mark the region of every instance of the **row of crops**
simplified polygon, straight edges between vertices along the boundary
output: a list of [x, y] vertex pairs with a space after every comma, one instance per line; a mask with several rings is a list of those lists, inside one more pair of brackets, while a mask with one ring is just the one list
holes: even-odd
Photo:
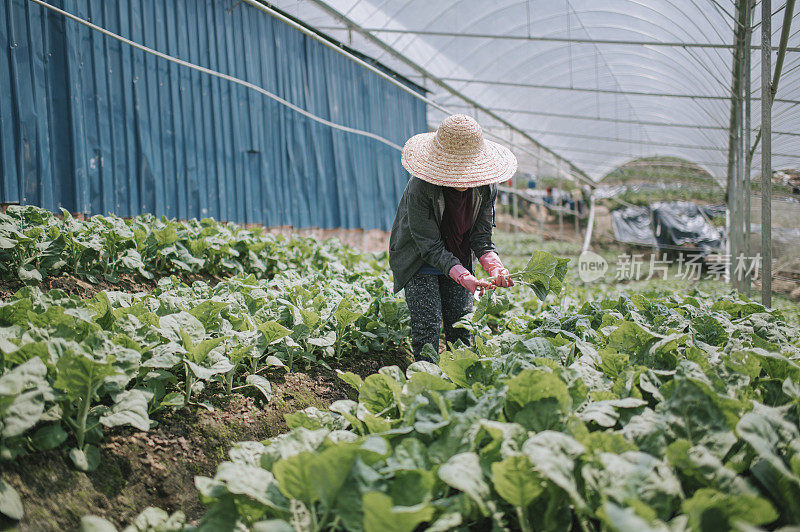
[[[56, 217], [41, 208], [12, 208], [0, 216], [0, 266], [6, 279], [16, 277], [31, 284], [0, 304], [0, 465], [23, 455], [65, 446], [76, 469], [95, 470], [101, 457], [97, 447], [106, 428], [129, 425], [146, 432], [152, 424], [150, 416], [165, 409], [188, 407], [214, 408], [201, 399], [204, 386], [217, 380], [226, 394], [249, 386], [270, 399], [270, 372], [304, 370], [315, 364], [336, 365], [344, 354], [402, 348], [406, 344], [408, 315], [403, 302], [394, 298], [381, 261], [363, 261], [358, 253], [335, 242], [319, 243], [312, 239], [286, 239], [211, 221], [178, 222], [141, 217], [130, 220], [99, 216], [86, 220]], [[201, 280], [188, 285], [176, 276], [162, 276], [152, 293], [129, 294], [104, 290], [84, 300], [57, 290], [42, 293], [35, 282], [65, 272], [90, 280], [112, 280], [125, 273], [150, 277], [177, 272], [225, 274], [227, 278], [213, 286]], [[9, 486], [0, 481], [0, 512], [18, 520], [22, 516], [19, 503]]]
[[[800, 334], [776, 312], [731, 296], [708, 302], [699, 294], [647, 298], [636, 296], [589, 302], [575, 308], [539, 304], [522, 295], [492, 307], [469, 326], [477, 335], [474, 349], [456, 348], [442, 354], [438, 364], [417, 361], [404, 372], [392, 365], [365, 379], [346, 373], [340, 376], [357, 391], [357, 400], [338, 400], [326, 411], [310, 408], [287, 417], [292, 431], [267, 442], [243, 442], [234, 447], [213, 478], [197, 477], [196, 485], [209, 508], [197, 530], [228, 529], [244, 525], [255, 530], [429, 530], [488, 529], [503, 530], [754, 530], [800, 524]], [[150, 509], [139, 518], [170, 530], [185, 530], [182, 516]]]
[[36, 283], [46, 277], [66, 273], [77, 275], [93, 282], [103, 279], [115, 283], [122, 274], [137, 274], [149, 279], [171, 274], [192, 273], [215, 275], [252, 274], [259, 278], [268, 277], [288, 268], [314, 272], [334, 258], [348, 265], [361, 258], [346, 249], [315, 245], [314, 240], [275, 238], [258, 229], [250, 230], [234, 224], [222, 224], [210, 219], [177, 221], [145, 215], [126, 220], [116, 217], [95, 216], [86, 220], [74, 218], [63, 209], [60, 218], [45, 210], [33, 207], [10, 206], [0, 217], [0, 275], [4, 279], [18, 279], [27, 283]]
[[[453, 346], [433, 362], [415, 362], [404, 371], [391, 365], [364, 379], [350, 372], [338, 373], [353, 389], [352, 399], [336, 401], [326, 410], [310, 408], [285, 416], [290, 431], [269, 441], [237, 443], [213, 478], [197, 477], [196, 486], [208, 510], [198, 523], [188, 524], [183, 515], [148, 507], [131, 526], [131, 530], [432, 530], [740, 530], [775, 529], [800, 522], [800, 331], [778, 311], [732, 296], [711, 298], [701, 293], [627, 296], [586, 301], [561, 297], [565, 261], [538, 251], [520, 275], [528, 284], [485, 297], [462, 325], [473, 331], [473, 347]], [[404, 303], [393, 296], [386, 261], [328, 243], [299, 240], [285, 241], [211, 221], [185, 223], [139, 219], [62, 220], [28, 208], [14, 213], [17, 232], [41, 244], [62, 238], [68, 224], [84, 241], [100, 237], [106, 224], [127, 226], [134, 234], [120, 250], [136, 250], [145, 271], [158, 274], [184, 268], [165, 259], [160, 266], [144, 244], [153, 232], [172, 227], [182, 248], [204, 265], [178, 259], [196, 272], [218, 263], [218, 249], [233, 250], [229, 278], [212, 287], [201, 281], [188, 286], [175, 277], [163, 278], [151, 295], [102, 292], [87, 300], [26, 287], [0, 306], [2, 460], [13, 459], [21, 453], [63, 446], [78, 467], [92, 468], [103, 429], [127, 423], [147, 431], [150, 416], [161, 409], [204, 406], [198, 398], [203, 385], [217, 380], [227, 392], [248, 386], [270, 395], [269, 373], [284, 366], [302, 370], [314, 364], [332, 365], [356, 351], [373, 352], [405, 346], [408, 327]], [[21, 510], [7, 485], [0, 485], [0, 512], [18, 518]], [[47, 237], [18, 222], [34, 215], [48, 218]], [[89, 260], [84, 276], [113, 275], [127, 267], [118, 262], [107, 272]], [[86, 530], [115, 530], [110, 522], [89, 515], [82, 524]], [[5, 256], [21, 256], [15, 246], [36, 246], [12, 233]], [[34, 262], [37, 271], [63, 271], [57, 260]], [[199, 252], [203, 245], [191, 242], [213, 239], [215, 252]]]

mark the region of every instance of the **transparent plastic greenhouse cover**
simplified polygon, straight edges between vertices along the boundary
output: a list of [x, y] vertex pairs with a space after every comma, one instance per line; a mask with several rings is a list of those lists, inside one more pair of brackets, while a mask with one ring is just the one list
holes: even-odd
[[[543, 154], [532, 140], [555, 152], [570, 171], [598, 180], [618, 166], [638, 157], [675, 156], [698, 164], [723, 185], [727, 175], [735, 11], [734, 0], [461, 0], [281, 0], [272, 3], [283, 11], [382, 62], [428, 88], [433, 99], [452, 111], [475, 115], [486, 128], [526, 149], [516, 149], [523, 170], [536, 174], [537, 164], [555, 166], [557, 157]], [[783, 71], [773, 108], [773, 169], [800, 167], [800, 29], [796, 12]], [[754, 138], [760, 123], [760, 32], [756, 26], [751, 39], [752, 128]], [[773, 46], [777, 47], [782, 26], [784, 2], [773, 2]], [[444, 112], [429, 107], [428, 125], [438, 125]], [[760, 156], [757, 149], [751, 165], [754, 176], [759, 174]], [[754, 26], [760, 19], [760, 7], [754, 9]]]

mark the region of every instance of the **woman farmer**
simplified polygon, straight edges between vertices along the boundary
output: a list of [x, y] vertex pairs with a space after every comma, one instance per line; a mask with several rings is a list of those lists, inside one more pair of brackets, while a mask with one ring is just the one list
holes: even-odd
[[[424, 345], [429, 344], [438, 352], [440, 329], [443, 321], [446, 343], [460, 341], [469, 346], [469, 331], [452, 326], [472, 309], [473, 294], [497, 287], [508, 287], [514, 285], [497, 254], [492, 239], [492, 232], [497, 183], [511, 179], [517, 168], [516, 158], [507, 148], [483, 138], [482, 130], [475, 120], [465, 115], [451, 115], [444, 120], [436, 132], [415, 135], [406, 142], [402, 152], [402, 164], [412, 176], [399, 203], [390, 238], [390, 266], [393, 272], [395, 293], [404, 288], [411, 321], [414, 358], [421, 359]], [[490, 276], [491, 280], [479, 280], [474, 276], [473, 255]]]

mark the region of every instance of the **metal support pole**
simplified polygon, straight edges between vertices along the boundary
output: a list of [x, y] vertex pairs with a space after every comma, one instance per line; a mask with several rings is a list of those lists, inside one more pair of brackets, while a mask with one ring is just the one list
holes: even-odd
[[515, 248], [516, 253], [518, 226], [518, 203], [516, 177], [516, 173], [512, 180], [512, 188], [515, 190], [512, 194], [512, 207], [514, 224], [513, 225], [513, 241]]
[[586, 231], [583, 245], [582, 249], [582, 253], [586, 251], [590, 248], [595, 216], [595, 202], [593, 194], [590, 198], [589, 212]]
[[731, 258], [735, 277], [734, 285], [740, 294], [744, 291], [745, 280], [741, 263], [744, 259], [744, 224], [745, 216], [744, 209], [746, 158], [746, 142], [745, 138], [750, 133], [746, 131], [745, 104], [745, 87], [747, 80], [746, 72], [748, 68], [749, 42], [749, 17], [751, 0], [743, 0], [741, 5], [742, 13], [741, 17], [743, 28], [739, 50], [739, 80], [737, 96], [738, 126], [737, 169], [737, 192], [734, 198], [737, 212], [736, 225], [736, 255]]
[[574, 227], [576, 235], [580, 235], [580, 230], [578, 213], [577, 206], [577, 201], [573, 199], [575, 202], [575, 207], [573, 211], [574, 215]]
[[[511, 185], [513, 192], [511, 196], [513, 222], [513, 243], [515, 251], [516, 252], [518, 240], [518, 190], [517, 186], [518, 182], [517, 177], [517, 172], [512, 176]], [[513, 144], [514, 136], [513, 130], [509, 130], [508, 136], [510, 144]]]
[[[579, 211], [578, 207], [579, 205], [579, 201], [578, 196], [572, 196], [573, 204], [573, 210], [574, 224], [574, 228], [576, 235], [580, 235], [580, 228]], [[572, 194], [575, 190], [573, 187]]]
[[740, 96], [741, 92], [740, 87], [737, 86], [735, 101], [736, 115], [734, 146], [734, 163], [733, 174], [729, 194], [728, 203], [730, 214], [729, 243], [730, 255], [727, 264], [729, 276], [729, 281], [734, 288], [739, 289], [739, 280], [735, 270], [735, 262], [741, 251], [741, 242], [742, 214], [739, 199], [741, 195], [742, 167], [741, 139], [742, 105]]
[[742, 205], [741, 201], [744, 163], [742, 150], [743, 124], [743, 104], [742, 91], [745, 51], [745, 25], [748, 0], [736, 0], [736, 18], [738, 23], [734, 28], [734, 51], [732, 69], [731, 108], [729, 125], [727, 199], [728, 214], [727, 218], [728, 232], [726, 271], [726, 277], [731, 286], [740, 290], [741, 286], [739, 277], [735, 266], [742, 249]]
[[[775, 101], [775, 97], [780, 79], [784, 60], [787, 49], [788, 40], [791, 28], [795, 0], [787, 0], [784, 9], [784, 16], [780, 40], [776, 61], [775, 70], [772, 76], [770, 107]], [[760, 128], [753, 144], [750, 155], [751, 160], [760, 140], [763, 132]], [[763, 53], [763, 42], [762, 44], [762, 55]]]
[[[653, 92], [615, 89], [600, 89], [589, 87], [582, 87], [555, 85], [546, 85], [498, 80], [445, 77], [440, 79], [447, 82], [479, 84], [495, 86], [519, 87], [546, 90], [553, 90], [577, 92], [588, 92], [592, 93], [626, 95], [663, 98], [675, 98], [695, 100], [729, 101], [730, 96], [711, 94], [694, 94], [686, 92]], [[798, 104], [800, 100], [792, 99], [778, 99], [778, 103]], [[422, 76], [409, 74], [406, 78], [417, 79]], [[760, 96], [754, 99], [759, 100]]]
[[557, 209], [559, 232], [559, 236], [563, 236], [563, 198], [561, 168], [561, 161], [559, 158], [557, 161], [556, 173], [557, 171], [557, 180], [559, 196], [559, 205], [557, 205], [558, 211]]
[[[396, 29], [381, 27], [368, 27], [362, 29], [368, 33], [413, 35], [480, 39], [521, 40], [560, 43], [606, 45], [627, 45], [639, 47], [647, 46], [658, 47], [670, 47], [682, 49], [698, 48], [705, 49], [732, 49], [732, 45], [725, 43], [719, 43], [645, 40], [600, 39], [575, 37], [571, 36], [566, 37], [544, 36], [498, 34], [488, 33], [474, 33], [439, 31], [421, 30], [414, 30], [406, 28]], [[317, 28], [324, 31], [341, 30], [341, 27], [331, 26], [321, 26]], [[798, 51], [800, 48], [792, 48], [791, 51]]]
[[744, 169], [743, 197], [744, 201], [744, 247], [743, 251], [745, 259], [744, 266], [743, 292], [748, 298], [751, 293], [752, 273], [750, 268], [751, 264], [751, 195], [752, 191], [751, 180], [751, 158], [749, 157], [752, 131], [751, 122], [751, 58], [752, 54], [751, 50], [753, 13], [756, 4], [753, 0], [749, 0], [747, 7], [746, 36], [745, 38], [746, 48], [744, 67], [744, 132], [743, 139], [744, 143], [743, 152], [745, 160]]
[[[543, 196], [539, 194], [540, 203], [538, 209], [538, 218], [540, 235], [543, 241], [544, 239], [544, 219], [546, 215], [546, 209], [544, 205]], [[538, 186], [541, 193], [542, 159], [541, 154], [541, 150], [539, 150], [539, 157], [537, 160], [537, 188]]]
[[[761, 273], [762, 303], [766, 306], [771, 306], [772, 286], [771, 216], [772, 169], [771, 160], [771, 119], [772, 99], [768, 97], [762, 97], [761, 101], [762, 113], [761, 119], [762, 143], [762, 166], [761, 170], [762, 174], [762, 202], [761, 211], [762, 255]], [[761, 24], [762, 34], [761, 43], [762, 47], [761, 70], [761, 94], [765, 96], [772, 94], [771, 73], [771, 0], [762, 0], [762, 20]]]

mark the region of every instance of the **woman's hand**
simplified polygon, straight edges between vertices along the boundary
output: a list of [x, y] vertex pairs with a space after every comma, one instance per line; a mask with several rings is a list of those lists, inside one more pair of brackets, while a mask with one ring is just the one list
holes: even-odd
[[486, 290], [491, 290], [495, 288], [495, 285], [485, 280], [480, 280], [470, 274], [468, 274], [461, 278], [458, 282], [473, 294], [477, 291], [479, 296], [482, 296]]
[[465, 288], [473, 294], [477, 292], [481, 297], [485, 291], [493, 289], [496, 286], [485, 280], [480, 280], [471, 274], [469, 272], [464, 266], [459, 264], [450, 269], [449, 275], [454, 281]]
[[509, 272], [503, 265], [497, 253], [493, 252], [489, 252], [480, 257], [479, 262], [486, 272], [493, 278], [492, 280], [493, 286], [507, 288], [513, 286], [514, 284], [513, 280], [509, 277]]

